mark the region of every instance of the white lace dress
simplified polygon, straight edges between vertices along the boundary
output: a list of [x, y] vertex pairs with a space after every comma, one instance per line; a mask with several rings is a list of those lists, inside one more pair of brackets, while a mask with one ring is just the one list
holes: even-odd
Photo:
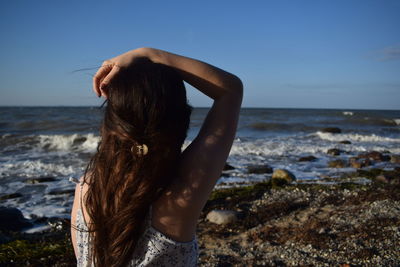
[[[196, 266], [198, 257], [198, 246], [196, 238], [189, 242], [178, 242], [169, 238], [151, 226], [151, 208], [149, 214], [146, 219], [146, 225], [145, 230], [142, 236], [139, 240], [130, 262], [128, 266], [168, 266], [181, 267]], [[77, 209], [76, 226], [77, 230], [76, 233], [77, 247], [78, 251], [77, 266], [92, 266], [90, 251], [90, 244], [88, 230], [81, 208]]]

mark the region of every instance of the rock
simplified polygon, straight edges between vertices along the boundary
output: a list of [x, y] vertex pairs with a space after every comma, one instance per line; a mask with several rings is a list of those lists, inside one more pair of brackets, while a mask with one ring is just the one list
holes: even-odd
[[48, 194], [51, 195], [69, 194], [73, 194], [75, 191], [75, 189], [68, 189], [66, 190], [54, 190], [49, 192]]
[[226, 224], [234, 222], [238, 219], [237, 212], [229, 210], [213, 210], [207, 214], [206, 219], [211, 222], [217, 224]]
[[400, 155], [391, 155], [390, 158], [390, 162], [396, 164], [400, 164]]
[[328, 149], [327, 154], [334, 156], [340, 155], [343, 151], [339, 149], [335, 148], [331, 148], [333, 149]]
[[345, 162], [342, 160], [334, 160], [329, 162], [328, 163], [328, 167], [331, 168], [345, 168], [346, 166], [346, 162]]
[[248, 173], [259, 174], [267, 173], [271, 173], [273, 172], [273, 168], [268, 165], [251, 165], [247, 167]]
[[0, 200], [4, 200], [16, 198], [22, 197], [22, 194], [18, 193], [10, 193], [12, 194], [7, 194], [0, 197]]
[[375, 181], [380, 182], [387, 183], [395, 185], [398, 185], [400, 182], [400, 174], [395, 170], [391, 171], [383, 171], [383, 173], [377, 176], [376, 175]]
[[299, 161], [300, 162], [309, 161], [313, 161], [317, 160], [317, 158], [313, 156], [307, 156], [299, 158], [298, 162]]
[[384, 155], [381, 153], [377, 151], [372, 151], [367, 153], [361, 154], [357, 157], [362, 158], [366, 158], [371, 160], [380, 161], [389, 161], [391, 160], [390, 156]]
[[364, 167], [363, 165], [362, 167], [362, 163], [358, 161], [353, 161], [355, 162], [350, 162], [350, 166], [353, 168], [357, 168], [358, 169]]
[[357, 168], [357, 169], [369, 166], [371, 165], [371, 163], [369, 159], [360, 159], [356, 157], [352, 157], [349, 159], [349, 163], [352, 168]]
[[395, 178], [390, 181], [390, 184], [395, 185], [400, 185], [400, 177], [399, 176]]
[[78, 145], [83, 143], [88, 139], [85, 137], [78, 137], [73, 140], [73, 145]]
[[329, 133], [333, 133], [337, 134], [335, 133], [340, 133], [342, 132], [340, 128], [334, 127], [326, 127], [328, 128], [324, 128], [320, 131], [322, 132]]
[[223, 169], [223, 171], [226, 171], [236, 169], [234, 167], [227, 163], [225, 163], [225, 165]]
[[47, 182], [52, 182], [56, 181], [55, 177], [40, 177], [36, 178], [30, 178], [26, 180], [25, 179], [25, 183], [33, 184]]
[[273, 172], [272, 177], [272, 182], [274, 182], [274, 180], [284, 180], [288, 183], [290, 183], [296, 180], [296, 178], [294, 174], [287, 170], [283, 169], [277, 169]]
[[341, 144], [351, 144], [351, 141], [345, 140], [338, 142]]
[[375, 180], [375, 181], [385, 183], [389, 183], [389, 179], [384, 175], [380, 175], [376, 177]]
[[0, 230], [11, 231], [19, 231], [25, 228], [28, 228], [33, 226], [33, 225], [30, 221], [23, 217], [21, 211], [15, 208], [12, 208], [0, 207]]

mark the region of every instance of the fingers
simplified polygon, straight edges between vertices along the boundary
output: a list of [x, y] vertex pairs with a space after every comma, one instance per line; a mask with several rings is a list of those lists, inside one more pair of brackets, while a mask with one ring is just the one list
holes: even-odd
[[93, 89], [99, 98], [101, 95], [100, 85], [102, 81], [112, 69], [112, 65], [109, 64], [107, 65], [106, 66], [104, 62], [102, 66], [99, 69], [93, 78]]
[[107, 98], [107, 90], [113, 79], [120, 69], [117, 65], [114, 65], [111, 70], [105, 77], [101, 80], [99, 88], [101, 95]]

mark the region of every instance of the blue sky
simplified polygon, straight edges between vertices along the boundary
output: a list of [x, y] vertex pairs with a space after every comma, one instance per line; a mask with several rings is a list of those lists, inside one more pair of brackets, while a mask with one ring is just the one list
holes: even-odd
[[[77, 69], [98, 67], [103, 60], [137, 47], [148, 46], [167, 50], [203, 60], [234, 73], [243, 80], [245, 87], [244, 107], [288, 107], [313, 108], [400, 109], [400, 1], [350, 1], [146, 1], [0, 1], [0, 105], [57, 105], [99, 105], [101, 101], [95, 97], [91, 90], [91, 77], [96, 70], [72, 72]], [[195, 106], [209, 106], [211, 101], [188, 86], [190, 103]]]

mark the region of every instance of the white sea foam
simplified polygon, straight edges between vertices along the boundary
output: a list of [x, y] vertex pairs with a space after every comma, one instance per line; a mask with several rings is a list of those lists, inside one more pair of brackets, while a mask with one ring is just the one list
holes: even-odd
[[395, 138], [385, 137], [373, 134], [372, 135], [350, 134], [333, 134], [329, 133], [317, 132], [316, 134], [320, 139], [325, 140], [338, 142], [344, 140], [346, 140], [358, 142], [383, 142], [396, 143], [396, 142], [400, 144], [400, 138]]
[[39, 135], [40, 144], [38, 145], [42, 148], [60, 151], [67, 151], [76, 150], [84, 152], [94, 152], [96, 149], [99, 141], [99, 137], [92, 134], [74, 134], [70, 135]]
[[26, 177], [33, 176], [38, 176], [55, 175], [55, 174], [63, 176], [74, 175], [77, 171], [75, 167], [71, 165], [67, 166], [63, 164], [51, 163], [46, 163], [41, 160], [25, 160], [27, 161], [11, 162], [6, 162], [0, 165], [0, 173], [12, 174], [16, 176], [22, 176]]
[[395, 118], [397, 119], [393, 119], [393, 121], [397, 124], [395, 125], [400, 125], [400, 118]]
[[[3, 157], [5, 163], [0, 165], [0, 178], [5, 178], [0, 189], [0, 193], [5, 194], [20, 192], [23, 196], [19, 198], [6, 200], [5, 205], [18, 207], [26, 215], [68, 217], [73, 198], [72, 190], [75, 185], [67, 180], [69, 176], [79, 177], [83, 173], [87, 160], [79, 153], [87, 151], [91, 152], [95, 151], [99, 137], [92, 134], [77, 134], [73, 135], [40, 135], [40, 142], [36, 139], [36, 150], [13, 158]], [[275, 169], [280, 168], [287, 169], [294, 173], [299, 181], [304, 180], [317, 180], [324, 176], [336, 177], [339, 170], [327, 167], [328, 162], [333, 158], [326, 153], [328, 149], [333, 147], [332, 143], [347, 152], [337, 157], [345, 160], [349, 157], [360, 152], [375, 150], [380, 151], [389, 150], [393, 153], [400, 153], [400, 138], [386, 137], [375, 135], [347, 134], [334, 134], [317, 132], [313, 134], [301, 134], [289, 136], [280, 136], [268, 138], [251, 138], [243, 137], [235, 139], [228, 161], [235, 169], [229, 172], [227, 177], [223, 177], [219, 182], [223, 186], [254, 182], [268, 178], [268, 175], [247, 174], [248, 165], [268, 164]], [[55, 177], [56, 181], [32, 185], [24, 182], [28, 177], [50, 176]], [[318, 159], [313, 162], [298, 162], [299, 156], [312, 155]], [[344, 145], [337, 143], [343, 140], [350, 140], [352, 145]], [[187, 147], [192, 141], [188, 140], [184, 144], [183, 148]], [[65, 193], [55, 195], [53, 191], [60, 191]], [[339, 171], [351, 171], [351, 169], [342, 169]]]
[[349, 116], [353, 116], [355, 114], [353, 112], [349, 111], [345, 111], [344, 110], [343, 115]]
[[300, 143], [298, 139], [283, 138], [281, 139], [261, 139], [243, 142], [237, 141], [234, 142], [230, 155], [234, 156], [235, 155], [247, 156], [248, 155], [273, 156], [285, 156], [292, 155], [290, 156], [300, 155], [306, 153], [310, 153], [312, 154], [324, 152], [329, 145], [330, 144], [320, 144], [316, 145], [312, 140], [304, 140]]

